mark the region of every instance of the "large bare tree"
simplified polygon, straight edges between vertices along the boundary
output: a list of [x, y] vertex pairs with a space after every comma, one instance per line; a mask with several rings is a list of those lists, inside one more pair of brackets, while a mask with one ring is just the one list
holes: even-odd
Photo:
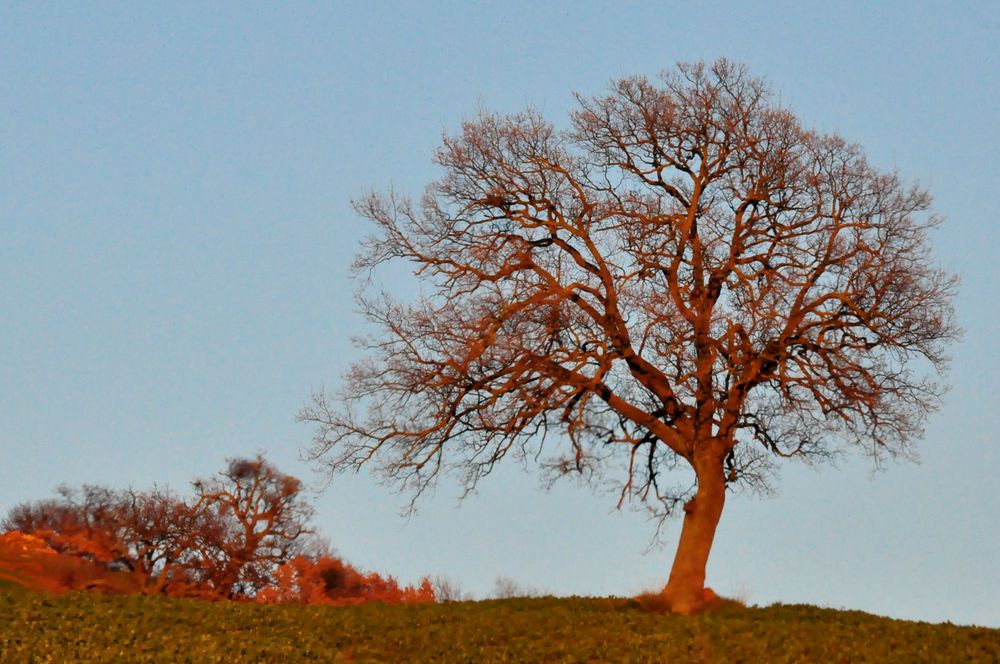
[[[435, 158], [444, 173], [416, 203], [392, 193], [355, 200], [356, 210], [377, 226], [354, 264], [362, 275], [397, 258], [412, 265], [422, 292], [405, 302], [363, 287], [360, 306], [380, 332], [364, 342], [371, 354], [349, 370], [340, 393], [316, 396], [300, 417], [317, 425], [312, 457], [333, 472], [374, 464], [388, 479], [419, 494], [443, 469], [458, 468], [471, 488], [509, 452], [542, 459], [551, 471], [587, 473], [620, 461], [620, 502], [634, 498], [658, 505], [663, 513], [683, 505], [683, 527], [663, 599], [675, 612], [693, 612], [702, 604], [706, 564], [729, 484], [766, 482], [771, 462], [778, 457], [823, 458], [852, 443], [878, 460], [908, 453], [943, 391], [936, 378], [946, 366], [945, 346], [958, 335], [951, 303], [957, 280], [931, 258], [927, 232], [937, 224], [928, 193], [870, 165], [858, 145], [804, 128], [745, 67], [723, 61], [680, 66], [655, 83], [639, 76], [614, 82], [605, 96], [580, 98], [569, 129], [559, 131], [534, 112], [505, 116], [484, 114], [444, 141]], [[685, 491], [669, 472], [680, 466], [693, 470], [694, 480]], [[554, 437], [559, 455], [553, 458], [541, 449]]]

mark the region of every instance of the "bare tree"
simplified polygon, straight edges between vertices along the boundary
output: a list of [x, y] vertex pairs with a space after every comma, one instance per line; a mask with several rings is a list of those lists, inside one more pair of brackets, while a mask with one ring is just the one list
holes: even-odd
[[438, 602], [453, 602], [466, 601], [470, 599], [470, 595], [463, 590], [460, 583], [449, 577], [444, 575], [438, 575], [431, 579], [433, 594]]
[[251, 596], [271, 582], [275, 569], [292, 558], [298, 551], [299, 539], [313, 531], [307, 526], [314, 510], [301, 496], [302, 485], [299, 479], [281, 472], [261, 456], [252, 459], [238, 458], [229, 461], [226, 469], [212, 478], [195, 480], [192, 484], [198, 496], [194, 511], [200, 520], [198, 528], [192, 529], [203, 583], [208, 583], [220, 594], [228, 597]]
[[[354, 470], [373, 462], [388, 480], [419, 493], [446, 467], [458, 468], [470, 488], [510, 452], [538, 459], [551, 434], [559, 434], [560, 455], [545, 462], [554, 472], [593, 472], [617, 461], [621, 464], [619, 505], [632, 498], [659, 505], [664, 514], [682, 504], [684, 525], [663, 599], [677, 612], [696, 611], [703, 601], [705, 568], [729, 484], [764, 485], [773, 458], [823, 459], [851, 443], [880, 460], [909, 453], [944, 389], [935, 379], [946, 367], [945, 347], [958, 335], [951, 303], [957, 279], [937, 267], [930, 255], [928, 231], [937, 224], [928, 193], [870, 165], [857, 145], [807, 129], [741, 66], [722, 61], [680, 66], [656, 84], [640, 76], [616, 81], [605, 96], [581, 98], [567, 130], [557, 130], [533, 111], [511, 116], [482, 115], [445, 140], [435, 159], [444, 176], [429, 186], [418, 205], [401, 196], [373, 194], [355, 202], [357, 211], [377, 226], [354, 263], [362, 275], [395, 258], [410, 262], [424, 290], [409, 304], [370, 289], [359, 296], [361, 307], [381, 333], [363, 342], [371, 356], [351, 368], [338, 395], [317, 395], [300, 417], [317, 425], [312, 457], [332, 471]], [[695, 480], [686, 490], [669, 479], [677, 466], [692, 468]]]
[[510, 576], [500, 575], [494, 579], [494, 587], [492, 597], [498, 599], [505, 599], [535, 597], [541, 597], [543, 593], [535, 589], [523, 586]]
[[188, 569], [199, 567], [194, 555], [193, 543], [201, 520], [192, 505], [166, 489], [154, 487], [151, 491], [137, 491], [132, 489], [121, 493], [118, 512], [117, 534], [123, 550], [122, 559], [126, 567], [143, 579], [144, 591], [148, 593], [166, 592], [171, 582], [186, 582]]
[[144, 592], [164, 592], [171, 581], [184, 577], [186, 568], [192, 561], [190, 544], [197, 519], [190, 505], [166, 490], [157, 488], [144, 492], [131, 489], [124, 491], [93, 485], [85, 485], [78, 489], [63, 487], [58, 488], [59, 498], [23, 503], [14, 507], [2, 523], [3, 530], [17, 530], [39, 536], [56, 552], [88, 559], [109, 569], [133, 574]]

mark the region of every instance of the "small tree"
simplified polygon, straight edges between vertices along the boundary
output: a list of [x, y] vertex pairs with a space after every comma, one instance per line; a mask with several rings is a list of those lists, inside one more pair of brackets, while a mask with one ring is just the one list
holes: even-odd
[[529, 597], [540, 596], [539, 592], [524, 587], [514, 579], [508, 576], [500, 575], [495, 578], [494, 583], [494, 587], [492, 596], [497, 599], [505, 599]]
[[470, 594], [464, 591], [459, 583], [450, 577], [443, 575], [439, 575], [430, 579], [434, 596], [438, 602], [452, 602], [465, 601], [470, 599]]
[[238, 458], [229, 460], [226, 470], [211, 478], [195, 480], [192, 484], [198, 496], [195, 508], [201, 523], [194, 532], [203, 581], [210, 584], [219, 594], [229, 597], [251, 596], [271, 582], [275, 569], [296, 555], [299, 538], [312, 532], [308, 526], [313, 510], [301, 495], [302, 483], [297, 478], [282, 473], [259, 455], [253, 459]]
[[142, 578], [146, 592], [166, 592], [172, 582], [187, 583], [189, 570], [198, 565], [194, 555], [193, 544], [200, 520], [192, 505], [165, 489], [156, 488], [143, 492], [130, 490], [121, 494], [118, 522], [119, 539], [123, 542], [128, 569], [136, 573]]

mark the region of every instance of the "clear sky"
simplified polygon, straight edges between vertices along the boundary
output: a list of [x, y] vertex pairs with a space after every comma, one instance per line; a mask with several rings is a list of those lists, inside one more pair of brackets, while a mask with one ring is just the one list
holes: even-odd
[[[754, 603], [805, 602], [909, 618], [1000, 626], [1000, 354], [997, 350], [1000, 231], [994, 207], [1000, 187], [1000, 4], [994, 2], [770, 3], [370, 3], [46, 3], [35, 1], [0, 5], [0, 512], [23, 500], [46, 497], [58, 483], [146, 487], [157, 481], [184, 490], [189, 479], [221, 469], [227, 457], [264, 451], [280, 468], [310, 481], [318, 478], [297, 456], [313, 432], [294, 418], [314, 387], [332, 386], [355, 353], [349, 337], [363, 331], [346, 269], [365, 227], [349, 209], [350, 196], [390, 185], [413, 194], [437, 174], [429, 160], [442, 135], [482, 108], [513, 112], [529, 104], [563, 124], [575, 91], [596, 95], [616, 76], [655, 73], [680, 61], [730, 57], [767, 79], [805, 123], [861, 143], [874, 163], [927, 185], [948, 222], [935, 236], [939, 260], [963, 276], [957, 308], [966, 339], [955, 348], [946, 407], [929, 422], [920, 465], [904, 463], [876, 473], [863, 457], [818, 470], [786, 465], [775, 497], [729, 499], [709, 566], [709, 585]], [[666, 580], [680, 522], [671, 523], [664, 548], [645, 553], [652, 530], [642, 513], [613, 510], [613, 500], [567, 483], [547, 493], [513, 461], [482, 484], [479, 494], [458, 505], [456, 486], [445, 481], [410, 520], [397, 515], [405, 500], [366, 474], [338, 478], [317, 498], [317, 523], [347, 560], [411, 581], [424, 574], [446, 574], [474, 595], [487, 595], [501, 574], [537, 590], [561, 594], [628, 594], [660, 587]]]

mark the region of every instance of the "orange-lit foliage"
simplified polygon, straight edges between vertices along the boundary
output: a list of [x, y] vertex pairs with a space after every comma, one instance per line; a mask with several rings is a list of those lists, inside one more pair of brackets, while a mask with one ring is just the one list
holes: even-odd
[[109, 571], [106, 567], [87, 559], [58, 552], [47, 544], [42, 538], [16, 531], [0, 534], [0, 581], [13, 582], [24, 587], [39, 591], [53, 593], [81, 590], [116, 593], [139, 593], [142, 587], [141, 580], [133, 574]]
[[[276, 568], [269, 582], [253, 597], [256, 601], [269, 604], [289, 602], [338, 606], [377, 601], [389, 603], [428, 603], [437, 601], [430, 579], [425, 577], [417, 585], [401, 586], [395, 578], [374, 572], [364, 573], [353, 566], [335, 557], [325, 556], [315, 559], [305, 556], [297, 556]], [[30, 589], [53, 593], [82, 590], [114, 594], [136, 594], [149, 592], [148, 579], [140, 571], [111, 569], [104, 562], [56, 550], [41, 537], [15, 530], [0, 534], [0, 581], [11, 581]], [[211, 586], [199, 581], [195, 575], [177, 574], [156, 590], [161, 593], [172, 596], [214, 600], [223, 599]]]
[[113, 490], [105, 487], [86, 485], [80, 489], [59, 488], [59, 498], [23, 503], [14, 507], [3, 522], [4, 528], [32, 534], [64, 558], [75, 558], [90, 563], [86, 570], [122, 573], [115, 579], [131, 578], [129, 585], [148, 593], [167, 592], [189, 587], [193, 581], [192, 573], [196, 568], [193, 548], [194, 533], [203, 530], [207, 520], [189, 504], [167, 491], [156, 489], [146, 492]]
[[257, 599], [263, 603], [293, 602], [311, 604], [338, 605], [358, 604], [370, 601], [377, 601], [393, 603], [425, 603], [434, 602], [436, 598], [429, 578], [423, 578], [418, 586], [400, 586], [392, 576], [384, 577], [374, 572], [364, 574], [346, 562], [330, 556], [324, 556], [315, 560], [305, 556], [297, 556], [280, 567], [276, 572], [274, 584], [258, 593]]
[[143, 592], [202, 596], [213, 594], [226, 597], [251, 597], [270, 583], [270, 575], [299, 551], [299, 537], [312, 531], [306, 526], [313, 510], [301, 497], [301, 482], [257, 456], [251, 459], [231, 459], [223, 473], [191, 483], [198, 495], [192, 500], [184, 500], [165, 490], [155, 488], [151, 491], [117, 490], [88, 484], [79, 489], [60, 487], [58, 498], [27, 502], [15, 506], [3, 521], [3, 529], [29, 533], [41, 539], [53, 552], [92, 563], [88, 569], [127, 573]]
[[121, 498], [118, 493], [104, 487], [87, 485], [78, 490], [60, 487], [58, 491], [60, 498], [21, 504], [12, 509], [4, 523], [7, 527], [30, 533], [41, 540], [55, 552], [68, 554], [94, 561], [108, 563], [119, 558], [120, 547], [117, 536]]
[[302, 484], [258, 456], [251, 459], [231, 459], [223, 473], [191, 483], [197, 493], [194, 499], [184, 500], [163, 489], [119, 491], [88, 484], [79, 489], [59, 488], [57, 498], [22, 503], [11, 509], [0, 525], [7, 532], [0, 535], [0, 580], [42, 591], [90, 590], [108, 593], [142, 593], [206, 599], [252, 599], [269, 603], [289, 601], [316, 604], [340, 605], [372, 601], [395, 602], [434, 602], [435, 596], [428, 578], [416, 586], [400, 586], [394, 578], [373, 573], [364, 574], [331, 554], [327, 544], [312, 540], [312, 555], [305, 555], [304, 536], [314, 532], [307, 525], [313, 509], [301, 497]]

